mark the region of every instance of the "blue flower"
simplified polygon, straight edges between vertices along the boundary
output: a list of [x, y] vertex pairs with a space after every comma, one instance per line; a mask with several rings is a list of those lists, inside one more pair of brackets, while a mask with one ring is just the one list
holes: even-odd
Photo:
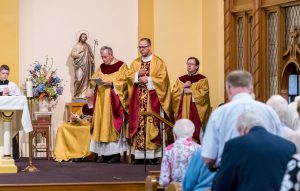
[[33, 84], [33, 91], [34, 99], [42, 98], [45, 97], [52, 101], [57, 101], [58, 95], [62, 95], [63, 91], [62, 82], [63, 80], [58, 76], [57, 75], [57, 69], [52, 69], [52, 65], [53, 63], [49, 66], [48, 62], [48, 58], [46, 58], [46, 64], [41, 64], [41, 63], [37, 61], [33, 63], [32, 67], [29, 71]]
[[58, 87], [57, 86], [56, 91], [58, 95], [62, 95], [63, 91], [63, 87]]
[[42, 92], [46, 89], [45, 88], [44, 84], [38, 84], [38, 86], [36, 88], [38, 92]]
[[62, 80], [58, 77], [55, 77], [53, 80], [53, 81], [55, 84], [59, 84], [61, 81]]
[[34, 71], [40, 71], [40, 70], [42, 67], [42, 65], [38, 63], [39, 64], [35, 64], [34, 67]]
[[39, 95], [39, 90], [38, 92], [37, 88], [33, 88], [33, 95], [34, 97], [38, 97]]

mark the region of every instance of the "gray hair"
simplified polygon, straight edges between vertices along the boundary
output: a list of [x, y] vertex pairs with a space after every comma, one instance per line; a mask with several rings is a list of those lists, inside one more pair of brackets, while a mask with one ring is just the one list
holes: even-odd
[[178, 138], [185, 138], [192, 137], [195, 129], [195, 127], [193, 123], [193, 122], [188, 119], [179, 119], [175, 124], [173, 128], [173, 132], [176, 136]]
[[111, 47], [107, 46], [102, 46], [100, 50], [100, 52], [101, 54], [104, 50], [108, 50], [109, 54], [113, 55], [113, 51]]
[[267, 100], [266, 104], [273, 108], [274, 110], [277, 114], [281, 122], [282, 123], [286, 126], [292, 128], [292, 115], [289, 110], [288, 108], [288, 104], [287, 100], [286, 100], [280, 95], [273, 95]]
[[264, 120], [263, 119], [260, 115], [253, 111], [247, 111], [239, 116], [237, 123], [237, 129], [239, 130], [241, 128], [247, 128], [245, 129], [249, 130], [256, 126], [264, 127], [265, 128]]
[[246, 71], [238, 70], [236, 70], [231, 72], [227, 75], [226, 82], [227, 84], [233, 87], [239, 87], [252, 88], [252, 77], [250, 73]]

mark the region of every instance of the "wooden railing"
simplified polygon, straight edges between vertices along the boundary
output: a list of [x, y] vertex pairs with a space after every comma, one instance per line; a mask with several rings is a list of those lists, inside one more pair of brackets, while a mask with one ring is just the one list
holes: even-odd
[[139, 112], [139, 114], [145, 116], [149, 117], [156, 118], [168, 126], [173, 128], [174, 124], [162, 117], [158, 114], [153, 112]]
[[148, 112], [139, 112], [139, 115], [144, 116], [146, 118], [150, 118], [149, 122], [155, 124], [153, 125], [157, 125], [157, 123], [155, 123], [155, 120], [158, 120], [166, 125], [164, 127], [165, 135], [165, 141], [166, 145], [168, 145], [174, 142], [175, 139], [174, 138], [173, 134], [172, 129], [174, 126], [174, 124], [166, 119], [162, 117], [158, 114], [150, 111], [151, 112], [147, 111]]

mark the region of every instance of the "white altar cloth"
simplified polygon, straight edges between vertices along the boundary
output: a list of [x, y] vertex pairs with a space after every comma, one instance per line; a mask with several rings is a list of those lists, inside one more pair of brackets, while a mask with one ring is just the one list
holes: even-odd
[[[23, 139], [25, 138], [21, 144], [20, 140], [19, 139], [20, 145], [20, 147], [24, 146], [22, 144], [24, 141], [25, 147], [21, 153], [28, 153], [28, 133], [33, 130], [32, 129], [32, 125], [27, 100], [25, 96], [0, 96], [0, 111], [10, 111], [14, 112], [11, 127], [11, 131], [10, 137], [12, 138], [17, 132], [22, 131], [20, 136], [23, 135]], [[4, 152], [4, 130], [3, 121], [0, 117], [0, 157], [3, 156]]]
[[[6, 110], [10, 110], [15, 112], [17, 123], [16, 127], [13, 123], [13, 125], [12, 130], [13, 128], [13, 135], [15, 130], [23, 130], [26, 133], [30, 133], [28, 132], [32, 131], [32, 126], [29, 109], [28, 107], [27, 100], [25, 96], [0, 96], [0, 111]], [[19, 121], [21, 121], [22, 129], [20, 127], [20, 125], [18, 125]]]

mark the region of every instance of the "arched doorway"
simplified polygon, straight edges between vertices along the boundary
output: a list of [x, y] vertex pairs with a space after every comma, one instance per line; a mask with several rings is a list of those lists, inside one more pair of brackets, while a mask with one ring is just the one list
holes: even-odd
[[297, 95], [300, 95], [300, 68], [298, 62], [294, 61], [290, 62], [289, 62], [286, 64], [282, 74], [281, 93], [288, 101], [289, 103], [293, 101]]

